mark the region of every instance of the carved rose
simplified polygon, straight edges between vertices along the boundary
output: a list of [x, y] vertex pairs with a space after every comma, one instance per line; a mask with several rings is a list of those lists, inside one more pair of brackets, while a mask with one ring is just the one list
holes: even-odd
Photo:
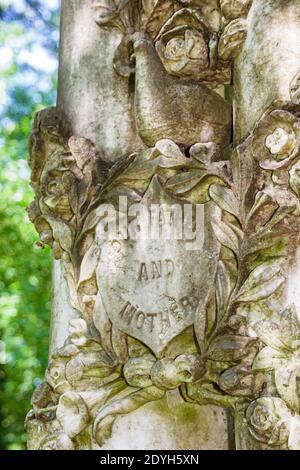
[[257, 440], [261, 442], [272, 446], [273, 445], [277, 447], [282, 446], [287, 443], [289, 435], [289, 427], [288, 423], [291, 417], [291, 415], [288, 409], [284, 403], [280, 398], [272, 397], [264, 397], [258, 399], [250, 404], [246, 412], [246, 417], [251, 435]]
[[269, 371], [273, 370], [278, 393], [291, 409], [297, 412], [300, 412], [300, 403], [297, 382], [300, 377], [300, 325], [296, 310], [293, 305], [284, 311], [281, 315], [272, 319], [259, 322], [256, 323], [253, 328], [266, 347], [259, 352], [255, 359], [253, 366], [253, 370]]
[[158, 35], [156, 41], [156, 49], [165, 68], [168, 73], [182, 78], [199, 80], [213, 87], [221, 83], [228, 83], [230, 72], [224, 68], [218, 68], [215, 63], [211, 65], [211, 57], [216, 52], [217, 44], [215, 35], [206, 22], [204, 18], [200, 16], [198, 12], [189, 8], [183, 8], [175, 13], [164, 25]]
[[184, 26], [181, 31], [177, 31], [175, 36], [172, 36], [172, 30], [170, 34], [166, 34], [161, 41], [157, 42], [157, 49], [160, 55], [162, 61], [167, 71], [171, 74], [181, 76], [197, 78], [201, 70], [205, 70], [209, 65], [208, 50], [207, 43], [202, 33]]
[[258, 123], [254, 131], [253, 136], [252, 149], [254, 157], [259, 163], [262, 169], [274, 170], [288, 166], [299, 155], [300, 147], [300, 121], [295, 115], [288, 111], [280, 109], [269, 111], [266, 112]]

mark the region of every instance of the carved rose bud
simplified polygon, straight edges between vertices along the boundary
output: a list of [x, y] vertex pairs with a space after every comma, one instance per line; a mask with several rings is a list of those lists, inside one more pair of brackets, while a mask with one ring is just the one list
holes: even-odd
[[274, 170], [288, 166], [299, 155], [300, 147], [300, 121], [296, 116], [287, 110], [278, 109], [271, 111], [267, 111], [258, 123], [253, 133], [252, 150], [254, 157], [258, 161], [261, 168], [268, 170]]
[[141, 357], [133, 358], [129, 359], [125, 364], [123, 368], [123, 374], [126, 381], [130, 386], [142, 388], [147, 387], [152, 385], [151, 370], [156, 360], [154, 356], [148, 354]]
[[246, 417], [251, 435], [257, 440], [269, 445], [281, 446], [287, 442], [289, 435], [289, 421], [291, 418], [291, 414], [282, 400], [276, 397], [264, 397], [258, 399], [250, 404], [246, 412]]
[[219, 380], [219, 385], [222, 390], [231, 395], [245, 397], [255, 397], [259, 395], [262, 391], [265, 381], [264, 374], [252, 372], [250, 366], [240, 365], [229, 369], [222, 373]]
[[151, 372], [151, 377], [154, 385], [163, 389], [172, 389], [176, 388], [183, 383], [190, 383], [199, 380], [204, 374], [206, 370], [205, 363], [198, 354], [190, 355], [183, 355], [177, 356], [175, 360], [169, 359], [163, 359], [156, 362], [153, 366]]
[[180, 377], [176, 366], [173, 360], [169, 359], [163, 359], [156, 362], [152, 368], [151, 373], [151, 377], [154, 385], [160, 388], [165, 389], [172, 389], [176, 388], [180, 385], [182, 381]]

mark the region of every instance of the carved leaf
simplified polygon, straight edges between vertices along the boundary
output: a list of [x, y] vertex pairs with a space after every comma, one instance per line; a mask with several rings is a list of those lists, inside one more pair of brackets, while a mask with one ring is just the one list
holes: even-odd
[[256, 342], [256, 339], [243, 336], [231, 335], [224, 335], [213, 340], [209, 347], [207, 354], [208, 359], [225, 362], [230, 361], [237, 361], [247, 356], [249, 352], [249, 348]]
[[53, 238], [57, 241], [58, 241], [62, 249], [68, 253], [70, 253], [72, 248], [73, 240], [72, 232], [69, 226], [65, 223], [51, 216], [44, 216], [45, 220], [49, 223], [53, 232]]
[[281, 352], [275, 350], [271, 347], [267, 346], [260, 351], [256, 357], [253, 363], [252, 368], [255, 370], [262, 370], [269, 371], [277, 368], [282, 366], [286, 361], [285, 355]]
[[91, 419], [89, 415], [87, 407], [85, 402], [79, 394], [73, 391], [69, 391], [64, 394], [60, 397], [59, 403], [56, 415], [58, 420], [62, 426], [64, 430], [69, 437], [73, 438], [82, 432], [88, 425]]
[[100, 293], [98, 292], [95, 303], [93, 315], [93, 319], [95, 326], [99, 332], [101, 340], [101, 344], [104, 349], [108, 352], [112, 352], [113, 350], [111, 338], [111, 331], [112, 327], [111, 322], [108, 317], [106, 311], [104, 307]]
[[221, 221], [217, 221], [212, 223], [213, 228], [216, 236], [218, 240], [221, 244], [222, 245], [232, 250], [235, 254], [239, 254], [239, 247], [240, 241], [238, 236], [236, 232], [232, 227], [231, 224], [225, 223]]
[[285, 281], [285, 277], [281, 273], [280, 261], [277, 259], [265, 262], [254, 269], [246, 280], [236, 297], [236, 300], [240, 302], [254, 302], [268, 297], [276, 291]]
[[100, 205], [89, 213], [85, 220], [81, 234], [82, 235], [91, 230], [94, 229], [103, 216], [103, 209], [102, 205]]
[[128, 352], [127, 335], [122, 332], [117, 328], [114, 325], [112, 328], [112, 346], [115, 353], [121, 364], [124, 364], [128, 358]]
[[220, 208], [230, 213], [239, 218], [239, 211], [238, 202], [232, 190], [222, 185], [215, 184], [210, 187], [209, 192], [212, 199]]
[[290, 408], [299, 413], [300, 411], [300, 402], [297, 390], [297, 380], [300, 376], [300, 366], [299, 362], [287, 362], [284, 366], [279, 368], [275, 370], [275, 381], [278, 392], [282, 399], [287, 403]]
[[253, 173], [253, 159], [249, 147], [249, 143], [248, 138], [244, 143], [238, 146], [232, 154], [231, 159], [233, 179], [236, 194], [238, 194], [240, 204], [240, 208], [239, 213], [243, 222], [250, 208], [247, 207], [247, 197], [252, 189]]
[[82, 260], [80, 270], [80, 274], [78, 284], [78, 288], [80, 288], [80, 285], [94, 276], [97, 264], [98, 263], [101, 251], [96, 242], [94, 241], [90, 247], [86, 252]]
[[184, 155], [181, 151], [179, 147], [173, 141], [169, 139], [162, 139], [156, 143], [155, 147], [160, 153], [160, 154], [170, 158], [175, 158], [182, 161], [186, 162], [186, 159]]
[[289, 345], [288, 344], [289, 338], [284, 338], [282, 333], [283, 333], [282, 329], [280, 326], [279, 321], [278, 323], [271, 320], [264, 320], [266, 321], [261, 321], [254, 324], [253, 327], [254, 330], [263, 343], [272, 348], [284, 354], [286, 354], [289, 349]]
[[225, 310], [227, 305], [234, 286], [231, 279], [230, 271], [227, 266], [226, 263], [220, 260], [218, 264], [218, 267], [216, 281], [216, 294], [218, 310], [218, 315], [220, 319]]

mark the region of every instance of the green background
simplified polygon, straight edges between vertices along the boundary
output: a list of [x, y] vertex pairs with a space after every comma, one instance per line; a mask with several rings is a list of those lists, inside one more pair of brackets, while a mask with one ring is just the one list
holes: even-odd
[[59, 13], [57, 0], [36, 1], [32, 0], [0, 0], [0, 198], [0, 409], [0, 449], [25, 449], [26, 442], [24, 419], [30, 408], [30, 398], [34, 388], [42, 379], [47, 362], [51, 293], [51, 253], [49, 248], [40, 249], [37, 245], [38, 237], [33, 226], [28, 219], [26, 208], [33, 198], [33, 193], [29, 185], [29, 171], [27, 163], [27, 143], [33, 117], [35, 112], [44, 107], [55, 104], [56, 92], [57, 58]]

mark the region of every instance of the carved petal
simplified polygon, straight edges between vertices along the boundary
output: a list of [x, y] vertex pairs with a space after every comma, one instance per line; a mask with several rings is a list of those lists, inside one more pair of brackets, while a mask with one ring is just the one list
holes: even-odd
[[255, 370], [272, 370], [282, 366], [286, 362], [286, 358], [284, 354], [280, 352], [275, 350], [272, 348], [267, 346], [259, 352], [254, 361], [252, 368]]
[[299, 397], [297, 391], [297, 380], [300, 375], [300, 366], [299, 359], [297, 363], [293, 362], [290, 363], [286, 362], [284, 366], [279, 368], [275, 370], [275, 381], [278, 392], [282, 398], [288, 405], [292, 409], [297, 412], [300, 412], [300, 402]]
[[222, 11], [223, 14], [226, 18], [231, 19], [237, 18], [243, 15], [247, 14], [252, 2], [252, 0], [220, 0], [221, 7]]

